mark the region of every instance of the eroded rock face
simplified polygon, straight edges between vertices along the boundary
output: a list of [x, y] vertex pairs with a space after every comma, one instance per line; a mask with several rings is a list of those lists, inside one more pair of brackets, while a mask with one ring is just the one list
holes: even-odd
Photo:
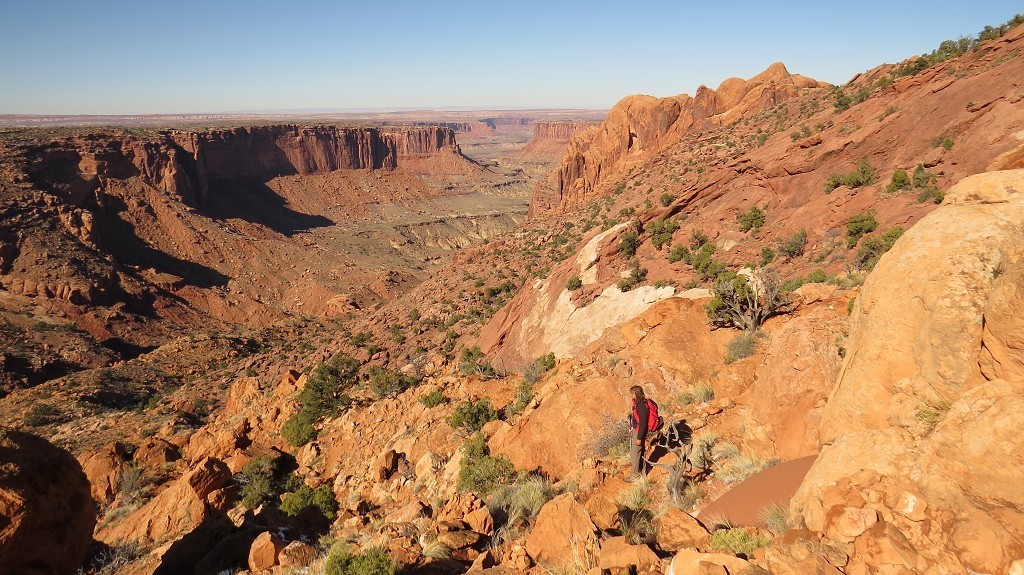
[[601, 126], [583, 131], [571, 142], [558, 172], [553, 190], [541, 189], [534, 197], [532, 210], [563, 209], [580, 204], [590, 196], [603, 176], [634, 164], [644, 157], [689, 132], [725, 125], [766, 109], [793, 96], [799, 89], [818, 86], [815, 80], [789, 73], [783, 64], [775, 63], [763, 72], [747, 80], [728, 78], [716, 91], [702, 85], [693, 97], [685, 94], [666, 98], [638, 95], [626, 97], [615, 105]]
[[77, 461], [67, 452], [34, 435], [17, 431], [0, 429], [0, 572], [30, 575], [62, 575], [75, 572], [82, 565], [96, 520], [96, 510], [90, 494], [90, 485]]
[[[954, 571], [1003, 572], [1024, 554], [1024, 496], [1018, 488], [1024, 463], [1024, 371], [1021, 287], [1024, 281], [1024, 169], [975, 175], [952, 187], [942, 207], [909, 230], [883, 258], [866, 283], [854, 311], [847, 357], [821, 421], [822, 453], [795, 498], [794, 507], [810, 527], [853, 542], [851, 565], [878, 564], [881, 559], [913, 570], [923, 565], [942, 565]], [[874, 516], [871, 526], [859, 519]]]

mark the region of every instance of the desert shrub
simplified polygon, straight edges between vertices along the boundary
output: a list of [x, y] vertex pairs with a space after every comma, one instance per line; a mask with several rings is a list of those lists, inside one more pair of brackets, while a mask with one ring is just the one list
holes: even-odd
[[37, 403], [26, 413], [23, 419], [24, 425], [32, 427], [37, 427], [59, 422], [64, 420], [63, 412], [57, 407], [46, 403]]
[[790, 292], [794, 291], [798, 289], [807, 283], [807, 279], [802, 276], [797, 276], [792, 278], [788, 279], [781, 284], [780, 290], [784, 292]]
[[867, 86], [863, 86], [856, 91], [851, 97], [851, 104], [856, 105], [862, 103], [867, 100], [870, 96], [871, 92], [871, 88]]
[[731, 363], [752, 356], [756, 348], [756, 338], [754, 333], [743, 332], [728, 343], [726, 355], [724, 359], [726, 363]]
[[789, 530], [793, 522], [788, 508], [778, 503], [773, 503], [761, 509], [760, 517], [763, 524], [776, 536], [780, 536]]
[[709, 242], [708, 236], [701, 230], [692, 230], [689, 240], [689, 245], [690, 249], [696, 251]]
[[880, 236], [874, 236], [866, 238], [862, 243], [857, 253], [856, 260], [858, 264], [867, 270], [872, 270], [884, 253], [888, 251], [905, 231], [901, 226], [895, 226]]
[[340, 354], [319, 365], [312, 371], [303, 390], [299, 392], [296, 398], [301, 406], [298, 412], [287, 420], [282, 430], [285, 439], [294, 446], [301, 446], [316, 438], [315, 423], [324, 418], [336, 415], [341, 409], [346, 408], [351, 404], [351, 399], [344, 392], [358, 383], [359, 362], [353, 358]]
[[934, 402], [929, 402], [916, 410], [915, 415], [916, 419], [922, 423], [929, 430], [935, 427], [949, 409], [950, 405], [948, 401], [941, 400]]
[[520, 413], [530, 404], [534, 397], [534, 382], [537, 380], [531, 381], [527, 380], [524, 374], [524, 381], [517, 387], [516, 394], [512, 402], [507, 405], [504, 410], [506, 418], [511, 417]]
[[620, 280], [617, 284], [617, 286], [621, 291], [625, 292], [629, 291], [638, 286], [646, 279], [648, 272], [646, 268], [641, 267], [639, 260], [634, 259], [631, 263], [629, 276]]
[[549, 371], [555, 367], [555, 357], [553, 353], [549, 353], [534, 359], [524, 370], [523, 377], [525, 382], [532, 383], [539, 381], [541, 375]]
[[719, 276], [712, 286], [712, 300], [705, 306], [711, 324], [723, 327], [735, 327], [751, 334], [769, 317], [787, 310], [790, 304], [788, 297], [782, 292], [780, 282], [774, 274], [755, 272], [753, 285], [744, 277], [729, 271]]
[[865, 157], [858, 162], [856, 169], [848, 173], [842, 174], [831, 174], [824, 185], [824, 189], [825, 193], [830, 193], [837, 188], [841, 186], [846, 186], [852, 188], [858, 188], [873, 184], [877, 177], [877, 173], [868, 160]]
[[[891, 105], [886, 107], [884, 111], [879, 115], [878, 120], [880, 121], [889, 116], [899, 111], [901, 109], [895, 105]], [[887, 85], [891, 85], [892, 81], [890, 77], [886, 77], [881, 80], [888, 80], [888, 84], [878, 86], [880, 87], [886, 87]]]
[[675, 196], [668, 193], [663, 193], [659, 199], [660, 204], [664, 207], [669, 206], [676, 198]]
[[935, 184], [937, 177], [936, 173], [929, 172], [926, 170], [923, 164], [918, 164], [915, 168], [912, 177], [913, 188], [917, 189], [927, 187]]
[[687, 246], [683, 244], [677, 244], [672, 247], [669, 253], [668, 260], [671, 263], [675, 263], [679, 261], [683, 261], [689, 264], [692, 262], [692, 254]]
[[688, 405], [696, 403], [704, 403], [714, 399], [714, 389], [710, 384], [706, 383], [690, 385], [680, 393], [676, 398], [676, 402], [682, 405]]
[[349, 341], [353, 346], [358, 347], [364, 347], [372, 341], [372, 335], [368, 332], [360, 332], [350, 336]]
[[899, 169], [894, 172], [894, 173], [889, 184], [887, 185], [886, 190], [889, 193], [896, 193], [896, 192], [911, 188], [912, 184], [911, 178], [905, 170]]
[[420, 380], [414, 377], [406, 375], [379, 365], [372, 365], [369, 370], [369, 388], [379, 400], [388, 397], [392, 397], [418, 384]]
[[847, 247], [851, 248], [857, 244], [861, 237], [875, 230], [878, 224], [875, 218], [873, 211], [865, 211], [850, 217], [847, 223], [846, 239]]
[[749, 210], [738, 213], [736, 217], [740, 228], [740, 232], [747, 232], [751, 230], [758, 231], [763, 225], [765, 221], [765, 213], [757, 206], [752, 206]]
[[754, 550], [765, 546], [772, 541], [770, 538], [763, 536], [749, 533], [745, 528], [733, 528], [729, 529], [719, 529], [712, 534], [711, 541], [711, 547], [715, 549], [727, 550], [738, 556], [749, 557]]
[[828, 277], [825, 271], [819, 268], [810, 273], [807, 277], [806, 280], [807, 283], [825, 283], [828, 281]]
[[536, 518], [540, 510], [546, 502], [553, 498], [558, 492], [549, 479], [539, 475], [530, 475], [510, 485], [501, 485], [493, 491], [487, 501], [487, 507], [498, 523], [503, 524], [512, 523], [519, 519], [532, 519]]
[[673, 219], [657, 220], [651, 222], [646, 229], [651, 235], [651, 245], [660, 251], [664, 246], [671, 244], [674, 233], [679, 229], [679, 225], [677, 221]]
[[937, 188], [933, 187], [929, 187], [922, 190], [921, 191], [916, 199], [917, 203], [924, 203], [930, 201], [936, 204], [941, 204], [944, 199], [944, 193]]
[[296, 491], [283, 495], [279, 509], [287, 516], [294, 517], [309, 507], [315, 507], [325, 518], [334, 520], [338, 507], [333, 491], [329, 485], [324, 485], [314, 490], [307, 485], [303, 484]]
[[468, 439], [463, 446], [464, 454], [457, 483], [458, 490], [462, 492], [473, 492], [481, 496], [486, 496], [499, 487], [510, 483], [515, 480], [516, 473], [513, 464], [504, 456], [491, 456], [483, 433], [476, 433]]
[[626, 258], [630, 258], [634, 256], [638, 247], [638, 237], [636, 233], [632, 231], [627, 231], [620, 236], [619, 249], [619, 253]]
[[302, 446], [312, 441], [318, 436], [315, 427], [317, 420], [314, 414], [310, 411], [301, 410], [287, 419], [281, 429], [281, 435], [290, 445], [297, 446]]
[[716, 476], [727, 484], [738, 483], [777, 464], [779, 460], [775, 458], [764, 458], [755, 453], [748, 451], [744, 451], [734, 444], [730, 443], [717, 444], [714, 450], [714, 457], [716, 462], [723, 462], [721, 468], [716, 472]]
[[590, 435], [585, 440], [587, 447], [586, 452], [595, 458], [614, 457], [619, 457], [628, 453], [630, 436], [628, 427], [624, 419], [614, 417], [610, 415], [605, 415], [597, 426], [592, 429]]
[[941, 136], [932, 143], [937, 147], [941, 146], [948, 151], [952, 149], [955, 143], [953, 139], [947, 136]]
[[420, 401], [426, 408], [432, 408], [447, 402], [448, 398], [439, 390], [434, 390], [420, 397]]
[[324, 564], [324, 575], [395, 575], [397, 571], [397, 566], [384, 549], [373, 549], [358, 553], [353, 553], [343, 547], [331, 550]]
[[655, 541], [657, 530], [655, 526], [653, 513], [647, 509], [634, 510], [630, 509], [621, 509], [618, 514], [619, 530], [629, 543], [636, 545], [646, 545]]
[[490, 399], [485, 397], [477, 401], [467, 400], [455, 408], [452, 414], [447, 420], [450, 426], [454, 428], [460, 428], [464, 427], [472, 431], [476, 431], [482, 428], [486, 423], [499, 419], [499, 413], [492, 406]]
[[807, 233], [805, 229], [785, 238], [780, 239], [776, 246], [778, 254], [790, 259], [799, 256], [803, 254], [807, 244]]
[[100, 549], [91, 552], [82, 569], [77, 573], [88, 573], [92, 575], [118, 575], [129, 571], [132, 564], [147, 554], [145, 547], [136, 541], [110, 546], [102, 545]]
[[287, 491], [292, 491], [298, 488], [298, 481], [287, 468], [283, 458], [264, 455], [249, 460], [243, 467], [240, 482], [242, 486], [241, 491], [242, 503], [247, 509], [252, 509], [265, 502], [271, 501], [281, 493]]
[[763, 247], [761, 251], [760, 266], [763, 267], [769, 265], [775, 258], [776, 254], [775, 250], [770, 247]]
[[462, 375], [467, 376], [476, 374], [486, 379], [494, 379], [500, 377], [499, 373], [487, 359], [485, 355], [477, 345], [471, 348], [463, 348], [460, 356], [459, 365], [459, 370]]
[[836, 113], [840, 113], [848, 109], [852, 103], [850, 96], [838, 86], [834, 86], [833, 89], [834, 109]]
[[583, 284], [581, 278], [578, 276], [573, 276], [568, 280], [566, 285], [566, 289], [573, 291], [581, 288]]

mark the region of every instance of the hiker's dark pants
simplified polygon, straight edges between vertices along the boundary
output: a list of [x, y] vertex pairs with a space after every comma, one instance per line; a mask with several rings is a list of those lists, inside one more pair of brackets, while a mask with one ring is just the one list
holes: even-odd
[[646, 445], [646, 441], [641, 442], [641, 445], [637, 445], [636, 431], [630, 432], [630, 449], [631, 471], [631, 476], [637, 476], [646, 473], [646, 466], [644, 460]]

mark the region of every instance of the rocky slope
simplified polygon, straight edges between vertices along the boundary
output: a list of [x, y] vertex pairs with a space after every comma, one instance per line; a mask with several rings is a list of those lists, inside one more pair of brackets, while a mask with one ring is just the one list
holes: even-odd
[[[166, 389], [157, 407], [193, 420], [145, 429], [96, 382], [77, 378], [40, 386], [57, 404], [100, 405], [82, 425], [65, 419], [35, 429], [74, 448], [103, 512], [93, 537], [126, 559], [124, 573], [286, 572], [323, 566], [353, 553], [417, 573], [765, 573], [1018, 573], [1024, 553], [1017, 428], [1021, 364], [1020, 231], [1024, 170], [1008, 170], [1020, 161], [1022, 27], [935, 66], [904, 76], [888, 65], [857, 77], [843, 90], [858, 96], [845, 107], [841, 95], [775, 66], [756, 78], [665, 101], [630, 97], [602, 126], [579, 133], [559, 174], [576, 174], [561, 196], [538, 192], [534, 218], [524, 229], [459, 253], [429, 279], [313, 340], [300, 337], [313, 326], [295, 326], [297, 348], [278, 353], [273, 342], [239, 342], [204, 384], [219, 401], [206, 413], [179, 390]], [[681, 440], [653, 451], [649, 480], [627, 483], [625, 415], [628, 386], [642, 382]], [[709, 325], [708, 300], [729, 285], [771, 290], [773, 273], [787, 280], [788, 306], [751, 333]], [[178, 354], [202, 362], [196, 341], [142, 355], [120, 367], [130, 371]], [[20, 394], [0, 405], [22, 421], [46, 419]], [[313, 200], [285, 176], [266, 184], [295, 203]], [[257, 228], [224, 217], [242, 234]]]

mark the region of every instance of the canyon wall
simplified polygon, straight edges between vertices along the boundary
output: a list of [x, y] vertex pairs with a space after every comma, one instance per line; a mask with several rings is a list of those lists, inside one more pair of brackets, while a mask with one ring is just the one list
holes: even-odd
[[736, 78], [726, 79], [716, 91], [702, 85], [692, 97], [686, 94], [664, 98], [641, 95], [628, 96], [616, 104], [600, 126], [580, 132], [570, 143], [564, 157], [551, 182], [538, 187], [534, 195], [531, 212], [570, 208], [581, 204], [593, 195], [595, 189], [612, 175], [620, 173], [690, 133], [726, 125], [754, 115], [793, 97], [800, 89], [818, 87], [818, 82], [802, 76], [790, 74], [783, 64], [775, 63], [763, 72], [747, 80]]
[[352, 128], [333, 126], [274, 125], [185, 132], [163, 132], [146, 140], [129, 136], [97, 135], [62, 141], [27, 151], [31, 161], [29, 176], [40, 187], [56, 193], [76, 206], [81, 206], [105, 178], [122, 179], [140, 175], [151, 186], [180, 197], [188, 204], [206, 200], [212, 180], [244, 180], [265, 181], [278, 176], [316, 174], [342, 169], [396, 169], [403, 161], [428, 157], [441, 153], [461, 155], [453, 129], [439, 126], [396, 128]]

